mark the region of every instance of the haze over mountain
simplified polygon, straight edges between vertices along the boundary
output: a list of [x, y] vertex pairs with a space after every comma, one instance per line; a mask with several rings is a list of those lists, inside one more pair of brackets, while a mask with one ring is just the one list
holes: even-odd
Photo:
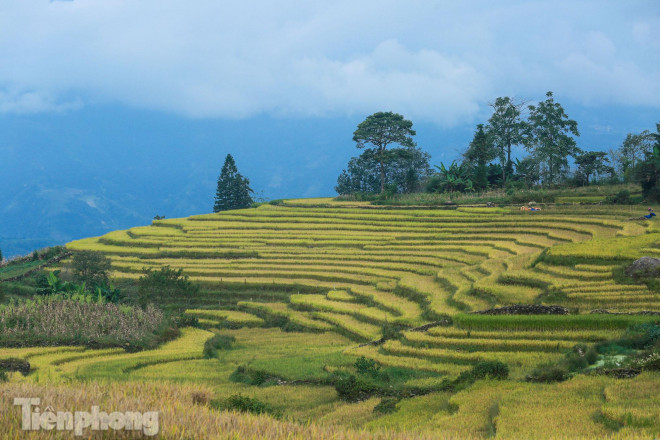
[[475, 124], [488, 120], [490, 100], [507, 95], [533, 101], [551, 90], [581, 131], [579, 147], [604, 151], [618, 146], [627, 133], [653, 128], [660, 118], [660, 9], [654, 1], [602, 5], [598, 2], [425, 2], [316, 2], [240, 3], [202, 1], [193, 6], [179, 2], [40, 1], [0, 4], [0, 53], [4, 67], [0, 71], [0, 248], [7, 257], [36, 248], [150, 222], [154, 215], [184, 216], [211, 211], [216, 180], [225, 155], [230, 152], [262, 198], [331, 196], [339, 173], [356, 151], [351, 139], [353, 130], [367, 115], [379, 110], [399, 112], [414, 121], [418, 144], [432, 155], [432, 164], [457, 158], [472, 137]]

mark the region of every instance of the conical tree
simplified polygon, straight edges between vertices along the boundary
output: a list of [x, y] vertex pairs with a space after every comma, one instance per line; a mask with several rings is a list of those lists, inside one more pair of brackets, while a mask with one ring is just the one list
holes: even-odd
[[485, 190], [488, 186], [488, 163], [497, 157], [497, 151], [493, 144], [492, 139], [486, 132], [483, 124], [479, 124], [473, 138], [467, 151], [463, 154], [464, 160], [472, 169], [472, 181], [475, 189], [480, 190]]
[[234, 160], [231, 154], [228, 154], [223, 165], [218, 181], [214, 207], [214, 212], [235, 209], [241, 209], [250, 207], [253, 202], [252, 195], [253, 191], [250, 187], [249, 179], [242, 176], [238, 171]]

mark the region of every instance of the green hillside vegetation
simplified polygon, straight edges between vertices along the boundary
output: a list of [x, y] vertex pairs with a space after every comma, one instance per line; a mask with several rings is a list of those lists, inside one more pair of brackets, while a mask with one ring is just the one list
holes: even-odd
[[[647, 438], [660, 432], [657, 354], [659, 316], [639, 312], [660, 311], [660, 293], [654, 281], [628, 279], [622, 269], [638, 256], [659, 254], [660, 230], [653, 221], [627, 221], [637, 213], [627, 206], [583, 205], [549, 205], [534, 213], [513, 208], [392, 206], [354, 200], [300, 199], [180, 219], [156, 219], [153, 224], [68, 243], [68, 251], [98, 251], [110, 259], [112, 280], [125, 295], [126, 306], [139, 307], [144, 277], [168, 267], [189, 277], [180, 288], [158, 293], [156, 304], [181, 325], [177, 335], [153, 349], [131, 351], [117, 346], [94, 348], [73, 344], [51, 347], [0, 347], [0, 359], [27, 359], [31, 373], [8, 372], [9, 383], [1, 387], [11, 395], [34, 386], [65, 386], [70, 383], [114, 383], [120, 381], [153, 397], [152, 382], [197, 391], [199, 397], [181, 401], [171, 396], [160, 401], [165, 413], [175, 404], [189, 412], [199, 405], [205, 418], [227, 409], [261, 413], [241, 416], [242, 435], [260, 436], [257, 424], [265, 424], [281, 438], [305, 438], [311, 432], [324, 439], [343, 431], [347, 438], [552, 438], [558, 435], [573, 438]], [[518, 304], [562, 305], [571, 312], [567, 315], [483, 315], [470, 312]], [[187, 420], [180, 422], [198, 437], [231, 438]], [[169, 427], [165, 427], [166, 438], [183, 438]], [[15, 291], [11, 298], [29, 298], [32, 293]], [[627, 370], [633, 379], [619, 379]], [[21, 422], [11, 418], [9, 427]]]

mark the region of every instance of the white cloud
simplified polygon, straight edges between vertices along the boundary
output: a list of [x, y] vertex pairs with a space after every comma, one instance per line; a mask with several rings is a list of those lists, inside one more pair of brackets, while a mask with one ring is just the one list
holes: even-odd
[[199, 0], [195, 2], [152, 0], [27, 1], [0, 3], [0, 112], [33, 112], [62, 110], [85, 103], [111, 102], [198, 117], [241, 118], [263, 113], [289, 116], [367, 113], [379, 110], [394, 110], [412, 118], [450, 126], [476, 117], [490, 99], [507, 94], [530, 98], [542, 97], [546, 90], [553, 90], [560, 101], [567, 98], [595, 105], [614, 104], [656, 106], [660, 103], [660, 20], [654, 3], [629, 5], [623, 3], [605, 8], [598, 1], [558, 2], [441, 2], [384, 0], [277, 2]]
[[33, 91], [0, 90], [0, 113], [31, 114], [45, 112], [61, 112], [74, 109], [78, 109], [82, 107], [82, 102], [79, 98], [72, 101], [57, 100], [48, 93], [44, 91]]

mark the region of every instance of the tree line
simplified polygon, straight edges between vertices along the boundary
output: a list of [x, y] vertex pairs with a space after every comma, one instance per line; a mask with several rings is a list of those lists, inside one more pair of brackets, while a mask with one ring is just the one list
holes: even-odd
[[[646, 200], [660, 200], [658, 181], [660, 177], [660, 123], [655, 132], [630, 133], [618, 149], [608, 152], [584, 150], [577, 146], [576, 138], [580, 135], [577, 121], [569, 118], [561, 104], [554, 100], [553, 92], [547, 92], [544, 100], [534, 105], [508, 97], [500, 97], [491, 103], [492, 113], [488, 121], [477, 125], [472, 140], [458, 160], [446, 165], [442, 163], [434, 169], [430, 166], [430, 155], [418, 147], [413, 138], [416, 134], [411, 121], [394, 112], [376, 112], [359, 124], [353, 135], [353, 140], [362, 152], [359, 156], [351, 158], [346, 169], [339, 175], [335, 189], [340, 195], [357, 194], [387, 194], [420, 192], [424, 191], [433, 193], [479, 191], [498, 188], [519, 189], [540, 186], [583, 186], [595, 183], [640, 183]], [[526, 154], [515, 158], [514, 153], [520, 146]]]

